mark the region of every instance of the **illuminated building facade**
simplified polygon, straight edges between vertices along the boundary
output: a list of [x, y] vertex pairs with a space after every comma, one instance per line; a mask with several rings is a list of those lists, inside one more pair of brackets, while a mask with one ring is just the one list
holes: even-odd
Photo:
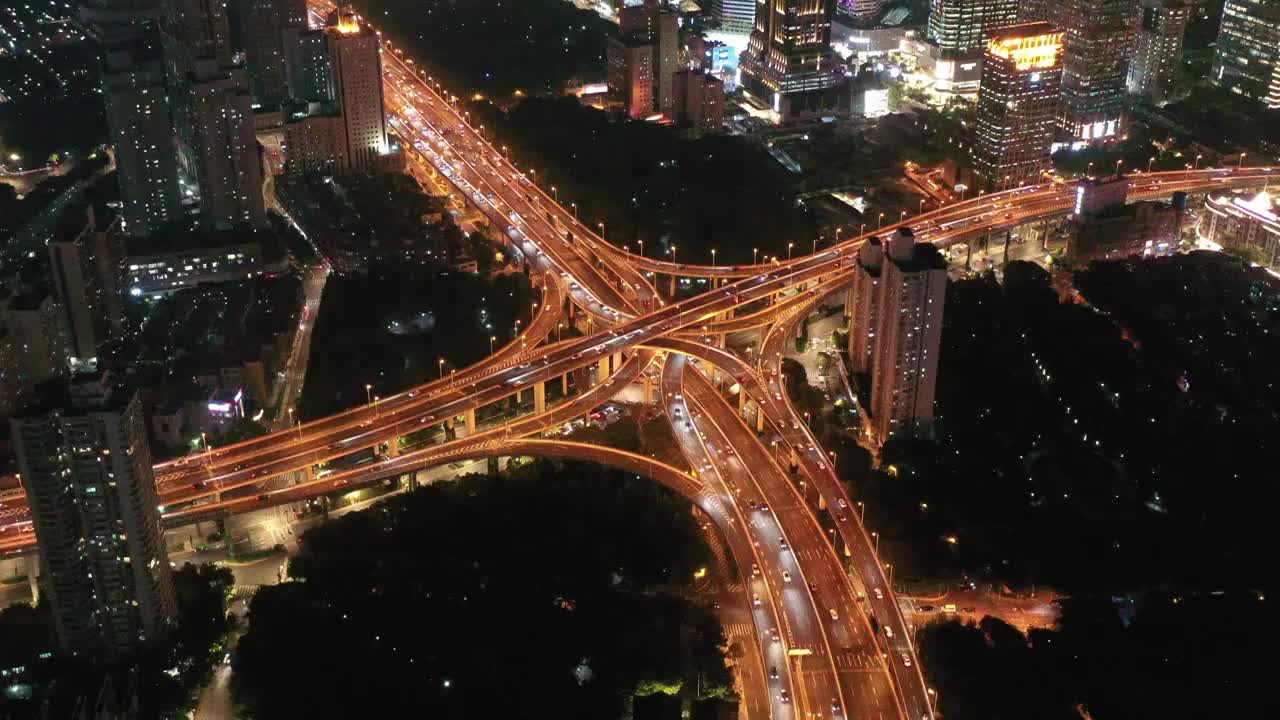
[[695, 133], [714, 132], [720, 130], [723, 124], [724, 84], [718, 77], [700, 70], [684, 70], [674, 74], [674, 85], [675, 105], [672, 116], [679, 122], [687, 122]]
[[1211, 77], [1215, 83], [1236, 93], [1264, 103], [1271, 108], [1280, 107], [1280, 4], [1272, 0], [1227, 0], [1223, 9], [1211, 73]]
[[878, 319], [879, 287], [884, 256], [882, 244], [878, 237], [873, 236], [858, 249], [852, 284], [846, 298], [846, 310], [850, 318], [848, 350], [851, 369], [854, 373], [867, 374], [872, 373], [873, 353]]
[[973, 140], [970, 145], [975, 171], [993, 190], [1038, 182], [1042, 173], [1051, 167], [1050, 151], [1058, 112], [1063, 34], [1045, 22], [1017, 25], [993, 30], [984, 55], [984, 66], [978, 98]]
[[743, 87], [749, 93], [768, 105], [782, 122], [804, 119], [832, 112], [837, 107], [838, 85], [842, 79], [830, 42], [834, 0], [757, 0], [754, 25], [741, 65]]
[[870, 21], [875, 19], [880, 13], [884, 6], [884, 0], [838, 0], [838, 5], [842, 12], [858, 21]]
[[1134, 39], [1135, 0], [1063, 0], [1045, 4], [1048, 22], [1064, 32], [1062, 59], [1062, 101], [1059, 117], [1059, 128], [1074, 140], [1092, 143], [1110, 143], [1124, 138], [1127, 121], [1125, 112], [1128, 60]]
[[1259, 263], [1272, 268], [1280, 268], [1280, 204], [1274, 196], [1265, 191], [1251, 195], [1241, 191], [1227, 191], [1208, 195], [1197, 231], [1200, 238], [1226, 247], [1254, 249], [1251, 254], [1257, 257]]
[[1173, 88], [1181, 61], [1183, 39], [1191, 10], [1190, 5], [1183, 0], [1142, 0], [1133, 55], [1128, 68], [1127, 88], [1130, 93], [1148, 97], [1157, 102], [1165, 101]]

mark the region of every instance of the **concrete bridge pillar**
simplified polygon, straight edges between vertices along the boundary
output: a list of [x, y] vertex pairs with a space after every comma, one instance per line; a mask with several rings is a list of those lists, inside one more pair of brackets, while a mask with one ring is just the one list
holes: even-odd
[[545, 381], [540, 381], [535, 384], [533, 388], [534, 398], [534, 410], [535, 414], [543, 414], [546, 410], [546, 394]]
[[476, 408], [470, 408], [465, 413], [465, 421], [468, 436], [471, 436], [477, 433], [476, 418]]
[[648, 404], [653, 403], [653, 381], [645, 374], [642, 378], [643, 403]]
[[608, 355], [600, 356], [597, 367], [597, 383], [602, 383], [607, 380], [610, 375], [610, 358]]
[[623, 361], [623, 356], [621, 352], [615, 352], [612, 357], [612, 372], [616, 372], [622, 367]]
[[568, 372], [562, 374], [560, 378], [562, 396], [567, 398], [568, 394]]
[[757, 403], [756, 408], [756, 430], [758, 433], [764, 431], [765, 427], [765, 417], [762, 406]]
[[[392, 458], [398, 457], [401, 453], [399, 438], [397, 437], [388, 441], [388, 456]], [[310, 466], [308, 466], [308, 471], [310, 471]]]
[[738, 411], [740, 416], [743, 416], [744, 412], [749, 401], [744, 384], [740, 382], [739, 386], [738, 401]]
[[669, 296], [674, 299], [676, 297], [677, 283], [677, 278], [674, 274], [670, 277], [669, 288]]

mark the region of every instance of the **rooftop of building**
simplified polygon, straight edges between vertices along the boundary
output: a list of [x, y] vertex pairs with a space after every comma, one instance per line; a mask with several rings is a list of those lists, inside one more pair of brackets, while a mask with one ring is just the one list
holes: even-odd
[[127, 237], [126, 242], [126, 253], [131, 256], [158, 255], [212, 249], [228, 248], [252, 244], [265, 245], [275, 238], [269, 231], [251, 227], [247, 225], [226, 230], [220, 230], [185, 219], [168, 226], [148, 237]]
[[13, 295], [8, 305], [8, 311], [27, 312], [38, 310], [49, 297], [52, 292], [46, 287], [40, 287], [28, 288], [19, 293]]
[[132, 400], [133, 392], [118, 387], [109, 371], [96, 368], [88, 368], [69, 376], [53, 378], [37, 384], [35, 388], [35, 399], [18, 414], [19, 418], [38, 418], [54, 412], [71, 417], [80, 416], [93, 412], [108, 412], [122, 410]]
[[929, 270], [947, 270], [947, 262], [945, 256], [934, 244], [916, 242], [912, 247], [910, 257], [905, 259], [901, 256], [894, 257], [891, 253], [885, 253], [891, 261], [904, 272], [919, 272]]

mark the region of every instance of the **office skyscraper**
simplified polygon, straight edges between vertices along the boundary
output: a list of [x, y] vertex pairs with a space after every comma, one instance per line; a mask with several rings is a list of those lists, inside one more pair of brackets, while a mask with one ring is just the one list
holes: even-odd
[[846, 311], [850, 318], [848, 348], [851, 370], [856, 373], [868, 374], [873, 371], [873, 355], [878, 320], [879, 290], [883, 261], [883, 248], [879, 238], [873, 236], [859, 248], [853, 273], [853, 281], [846, 297]]
[[888, 242], [882, 267], [872, 373], [871, 412], [874, 431], [880, 443], [897, 434], [912, 434], [926, 428], [933, 418], [946, 282], [946, 261], [934, 245], [926, 243], [917, 243], [909, 230], [901, 229]]
[[147, 236], [178, 217], [180, 208], [177, 162], [174, 153], [173, 130], [165, 73], [158, 44], [139, 41], [131, 47], [107, 52], [102, 83], [106, 117], [116, 155], [117, 175], [121, 196], [123, 230], [130, 235]]
[[379, 38], [372, 30], [360, 24], [354, 11], [349, 7], [344, 7], [331, 16], [325, 30], [334, 99], [343, 118], [345, 147], [343, 152], [344, 172], [358, 172], [373, 169], [379, 157], [387, 152], [388, 146], [383, 100], [382, 70]]
[[817, 116], [833, 111], [838, 104], [838, 85], [843, 79], [830, 46], [831, 20], [835, 0], [757, 0], [754, 25], [741, 65], [742, 83], [746, 91], [768, 105], [782, 122]]
[[1050, 152], [1058, 114], [1063, 34], [1046, 23], [1040, 22], [994, 29], [987, 44], [970, 149], [976, 172], [993, 191], [1036, 182], [1051, 165]]
[[1128, 68], [1127, 87], [1130, 93], [1146, 96], [1157, 102], [1165, 100], [1174, 87], [1181, 61], [1183, 39], [1192, 7], [1184, 0], [1142, 0], [1133, 56]]
[[1064, 33], [1062, 60], [1062, 83], [1059, 128], [1074, 139], [1094, 143], [1119, 141], [1124, 135], [1127, 122], [1125, 114], [1128, 61], [1132, 51], [1136, 5], [1134, 0], [1063, 0], [1045, 5], [1049, 22]]
[[990, 30], [1017, 23], [1018, 5], [1017, 0], [931, 0], [927, 25], [927, 37], [943, 50], [982, 52]]
[[189, 103], [193, 134], [193, 146], [203, 219], [215, 227], [224, 228], [242, 224], [263, 225], [265, 221], [261, 163], [255, 133], [251, 99], [244, 68], [236, 66], [226, 66], [210, 58], [195, 61], [191, 77]]
[[936, 88], [943, 92], [971, 93], [977, 90], [981, 72], [981, 61], [986, 39], [992, 29], [1015, 24], [1018, 10], [1017, 0], [931, 0], [926, 35], [938, 48], [938, 57], [935, 68]]
[[753, 28], [756, 5], [755, 0], [711, 0], [710, 7], [711, 15], [719, 24], [721, 30], [731, 33], [749, 34]]
[[61, 643], [70, 652], [113, 657], [127, 656], [140, 646], [163, 637], [176, 611], [172, 581], [159, 518], [154, 478], [143, 416], [137, 396], [111, 387], [109, 375], [101, 373], [50, 382], [38, 388], [38, 403], [11, 421], [12, 436], [36, 534], [43, 570], [42, 579]]
[[1275, 0], [1225, 0], [1211, 73], [1213, 82], [1236, 93], [1263, 103], [1272, 108], [1280, 107], [1280, 3]]

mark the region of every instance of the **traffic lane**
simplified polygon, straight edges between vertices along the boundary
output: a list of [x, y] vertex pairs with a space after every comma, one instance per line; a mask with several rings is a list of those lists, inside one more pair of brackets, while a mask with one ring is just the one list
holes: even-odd
[[[561, 206], [546, 195], [535, 183], [527, 181], [527, 177], [482, 137], [470, 123], [469, 118], [464, 118], [439, 95], [395, 54], [391, 54], [392, 67], [398, 63], [404, 74], [399, 79], [400, 86], [410, 83], [410, 77], [419, 91], [435, 97], [435, 101], [427, 103], [426, 111], [432, 113], [441, 123], [455, 129], [466, 137], [466, 147], [482, 152], [486, 151], [496, 159], [497, 170], [504, 168], [513, 175], [524, 179], [523, 187], [515, 187], [516, 199], [524, 198], [526, 208], [535, 213], [538, 220], [546, 223], [553, 234], [559, 232], [555, 220], [544, 221], [544, 212], [595, 246], [594, 234], [578, 221], [576, 217], [570, 218]], [[653, 289], [641, 275], [626, 264], [611, 262], [611, 258], [601, 257], [602, 261], [624, 282], [630, 276], [630, 284], [636, 289], [637, 299], [643, 302], [646, 298], [638, 291], [642, 288], [647, 288], [649, 297], [656, 297]], [[422, 109], [415, 97], [409, 100], [421, 113]]]
[[[699, 431], [693, 423], [693, 412], [683, 397], [683, 376], [686, 361], [681, 355], [667, 355], [663, 365], [659, 390], [661, 401], [683, 453], [691, 467], [698, 468], [705, 484], [718, 487], [724, 511], [735, 519], [725, 523], [734, 528], [733, 534], [727, 533], [743, 584], [743, 593], [750, 596], [752, 621], [755, 628], [759, 655], [762, 665], [769, 668], [763, 703], [769, 707], [775, 717], [787, 717], [791, 711], [791, 703], [783, 702], [781, 691], [785, 688], [791, 695], [793, 686], [779, 627], [786, 627], [786, 618], [779, 613], [773, 586], [768, 583], [759, 568], [768, 562], [759, 555], [759, 542], [735, 501], [735, 493], [729, 488], [721, 471], [712, 461]], [[746, 528], [748, 533], [737, 532], [738, 527]]]
[[[927, 717], [932, 710], [921, 670], [910, 641], [911, 634], [896, 602], [866, 531], [850, 512], [845, 489], [806, 426], [798, 422], [781, 382], [778, 367], [782, 355], [780, 345], [791, 324], [781, 323], [772, 329], [762, 345], [761, 355], [769, 364], [767, 372], [772, 392], [766, 400], [765, 409], [784, 440], [792, 449], [801, 467], [832, 512], [837, 527], [869, 593], [865, 602], [883, 629], [884, 637], [871, 640], [884, 644], [885, 658], [909, 717]], [[795, 315], [797, 320], [808, 313], [803, 309]]]
[[831, 699], [841, 698], [840, 704], [848, 706], [851, 698], [844, 696], [836, 672], [825, 628], [818, 619], [817, 610], [805, 581], [805, 570], [797, 560], [795, 552], [812, 546], [812, 537], [805, 529], [783, 524], [787, 511], [788, 499], [776, 490], [778, 479], [770, 469], [776, 469], [752, 433], [748, 432], [729, 407], [702, 375], [691, 369], [686, 371], [685, 387], [689, 396], [724, 442], [732, 444], [742, 468], [742, 484], [751, 486], [769, 506], [767, 510], [758, 510], [754, 520], [765, 534], [762, 544], [772, 554], [783, 577], [782, 604], [791, 620], [796, 642], [789, 651], [808, 650], [812, 655], [794, 660], [801, 682], [799, 701], [813, 717], [825, 717], [832, 711]]

